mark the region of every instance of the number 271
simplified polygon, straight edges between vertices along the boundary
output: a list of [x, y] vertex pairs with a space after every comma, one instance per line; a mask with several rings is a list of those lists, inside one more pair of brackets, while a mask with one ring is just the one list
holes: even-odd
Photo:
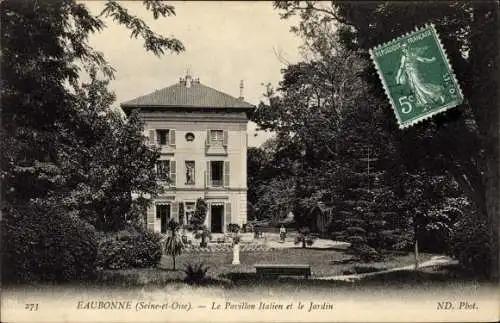
[[407, 114], [411, 112], [413, 107], [409, 100], [407, 99], [410, 99], [406, 96], [402, 96], [398, 98], [400, 104], [402, 108], [402, 113]]
[[32, 311], [37, 311], [38, 309], [38, 304], [25, 304], [25, 310]]

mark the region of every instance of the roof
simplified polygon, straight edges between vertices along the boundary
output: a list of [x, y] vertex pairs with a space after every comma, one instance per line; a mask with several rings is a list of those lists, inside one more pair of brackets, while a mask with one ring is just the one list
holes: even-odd
[[170, 107], [175, 108], [210, 108], [233, 109], [241, 110], [242, 112], [252, 110], [256, 107], [240, 99], [235, 98], [229, 95], [212, 88], [199, 83], [197, 80], [193, 80], [190, 86], [186, 86], [186, 81], [181, 78], [181, 82], [120, 104], [127, 114], [131, 108], [166, 108]]

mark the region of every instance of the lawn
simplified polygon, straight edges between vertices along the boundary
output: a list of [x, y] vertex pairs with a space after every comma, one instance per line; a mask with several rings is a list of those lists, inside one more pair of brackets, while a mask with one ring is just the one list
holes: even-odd
[[[349, 261], [351, 256], [338, 249], [290, 248], [285, 248], [259, 252], [253, 251], [240, 253], [240, 265], [232, 265], [232, 252], [210, 252], [184, 253], [176, 258], [176, 271], [173, 270], [173, 262], [171, 256], [163, 256], [159, 266], [155, 268], [104, 271], [101, 275], [99, 280], [103, 282], [138, 285], [159, 284], [183, 280], [185, 275], [182, 269], [189, 263], [193, 264], [201, 262], [210, 267], [207, 275], [213, 279], [228, 278], [232, 280], [236, 277], [251, 277], [256, 275], [254, 265], [258, 263], [291, 264], [310, 264], [312, 272], [312, 278], [339, 275], [351, 273], [360, 267], [368, 268], [368, 270], [392, 268], [414, 264], [413, 254], [395, 255], [388, 256], [384, 261], [378, 262], [362, 263]], [[421, 261], [429, 260], [432, 255], [423, 253], [419, 255]]]

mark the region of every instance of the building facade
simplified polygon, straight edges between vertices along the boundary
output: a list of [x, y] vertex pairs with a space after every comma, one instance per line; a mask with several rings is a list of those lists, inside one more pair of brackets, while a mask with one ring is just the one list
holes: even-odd
[[[204, 199], [208, 207], [205, 223], [212, 233], [226, 233], [228, 223], [245, 224], [247, 219], [247, 132], [248, 114], [253, 111], [254, 106], [244, 101], [242, 96], [243, 84], [240, 84], [240, 98], [235, 98], [200, 83], [198, 79], [193, 79], [188, 75], [176, 84], [121, 104], [122, 108], [127, 115], [136, 108], [145, 124], [144, 134], [151, 145], [159, 146], [161, 155], [156, 166], [158, 180], [164, 188], [164, 192], [155, 199], [146, 216], [147, 226], [157, 232], [166, 232], [168, 220], [173, 219], [186, 225], [194, 212], [197, 199]], [[179, 214], [180, 208], [184, 211]]]

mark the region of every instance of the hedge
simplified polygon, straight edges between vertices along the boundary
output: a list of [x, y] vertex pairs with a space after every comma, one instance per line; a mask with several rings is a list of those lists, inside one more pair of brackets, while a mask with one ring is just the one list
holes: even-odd
[[124, 230], [113, 233], [108, 233], [101, 236], [99, 243], [97, 264], [99, 268], [106, 269], [116, 269], [139, 268], [151, 267], [157, 265], [160, 261], [162, 256], [161, 237], [159, 234], [138, 226], [136, 227], [129, 227]]
[[93, 278], [95, 273], [95, 264], [97, 253], [97, 246], [94, 228], [74, 215], [68, 214], [62, 210], [50, 209], [46, 207], [29, 205], [17, 208], [4, 213], [2, 221], [2, 278], [4, 282], [62, 281], [72, 281]]

